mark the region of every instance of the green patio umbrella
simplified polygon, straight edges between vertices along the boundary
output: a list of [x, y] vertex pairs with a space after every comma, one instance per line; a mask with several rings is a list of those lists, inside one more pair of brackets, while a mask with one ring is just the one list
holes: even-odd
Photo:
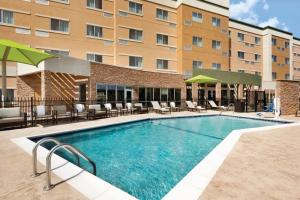
[[196, 76], [192, 78], [185, 81], [187, 83], [217, 83], [218, 81], [217, 79], [207, 76], [201, 75], [197, 75], [199, 76]]
[[27, 46], [22, 44], [17, 43], [13, 41], [4, 39], [0, 39], [0, 59], [2, 62], [2, 98], [3, 100], [7, 98], [6, 79], [6, 62], [8, 61], [22, 63], [31, 65], [38, 66], [39, 63], [47, 59], [55, 57], [55, 56]]

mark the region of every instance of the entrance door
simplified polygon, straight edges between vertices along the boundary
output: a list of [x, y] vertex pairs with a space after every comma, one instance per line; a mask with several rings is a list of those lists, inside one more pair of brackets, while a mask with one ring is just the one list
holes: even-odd
[[208, 92], [208, 100], [213, 100], [214, 102], [216, 98], [216, 94], [215, 90], [213, 90], [209, 89]]
[[79, 98], [80, 102], [85, 102], [86, 100], [86, 84], [80, 84], [79, 87]]
[[126, 98], [126, 102], [132, 102], [132, 90], [130, 89], [126, 89], [126, 95], [125, 93], [126, 97], [124, 98]]

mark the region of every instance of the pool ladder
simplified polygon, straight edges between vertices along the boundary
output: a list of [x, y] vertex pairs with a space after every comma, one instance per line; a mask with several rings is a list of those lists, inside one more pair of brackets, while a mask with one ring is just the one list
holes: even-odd
[[54, 186], [51, 182], [51, 160], [52, 156], [57, 150], [62, 149], [63, 149], [72, 154], [76, 157], [78, 167], [79, 166], [80, 166], [80, 157], [82, 158], [91, 164], [93, 168], [93, 174], [96, 175], [96, 164], [87, 156], [79, 150], [73, 146], [69, 144], [65, 144], [60, 142], [56, 139], [52, 137], [48, 137], [42, 139], [37, 142], [32, 151], [33, 161], [32, 159], [33, 167], [33, 172], [32, 177], [36, 177], [42, 174], [37, 172], [37, 150], [39, 146], [43, 144], [48, 142], [52, 142], [56, 144], [50, 151], [47, 155], [46, 160], [46, 184], [44, 188], [45, 192], [51, 190]]

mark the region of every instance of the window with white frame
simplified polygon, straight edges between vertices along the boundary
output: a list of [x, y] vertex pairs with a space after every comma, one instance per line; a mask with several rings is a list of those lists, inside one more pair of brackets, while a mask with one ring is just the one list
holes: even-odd
[[212, 47], [213, 49], [220, 50], [221, 48], [221, 42], [216, 40], [212, 40]]
[[285, 42], [285, 48], [290, 48], [290, 43], [289, 42]]
[[141, 14], [143, 13], [143, 5], [138, 3], [129, 1], [129, 11], [134, 13]]
[[257, 54], [255, 54], [255, 61], [260, 61], [261, 59], [261, 55]]
[[157, 8], [156, 11], [156, 18], [164, 20], [168, 20], [168, 11]]
[[202, 38], [201, 37], [193, 36], [192, 43], [194, 45], [200, 47], [202, 47]]
[[64, 20], [59, 19], [55, 19], [51, 18], [51, 30], [56, 31], [65, 32], [69, 32], [69, 22]]
[[168, 60], [161, 59], [157, 59], [157, 69], [168, 69]]
[[272, 45], [275, 46], [277, 45], [277, 40], [274, 38], [272, 38]]
[[203, 65], [202, 61], [193, 61], [193, 64], [192, 62], [193, 69], [200, 69], [204, 67], [201, 65]]
[[102, 63], [103, 61], [103, 56], [98, 54], [92, 53], [87, 53], [87, 60], [93, 62]]
[[4, 10], [0, 9], [0, 23], [9, 24], [14, 24], [14, 15], [12, 11]]
[[46, 49], [45, 52], [52, 54], [65, 56], [69, 56], [69, 51], [60, 50], [50, 49]]
[[277, 78], [277, 73], [276, 72], [272, 72], [272, 80], [276, 80]]
[[219, 63], [212, 63], [212, 68], [216, 70], [222, 69], [221, 68], [221, 64]]
[[87, 7], [91, 8], [102, 9], [102, 0], [87, 0]]
[[272, 62], [277, 62], [277, 56], [273, 55], [272, 56]]
[[134, 29], [129, 29], [129, 39], [135, 40], [142, 41], [143, 37], [143, 31]]
[[238, 58], [240, 59], [244, 59], [245, 57], [245, 52], [238, 51]]
[[157, 44], [161, 44], [168, 45], [168, 36], [166, 35], [161, 34], [157, 34]]
[[202, 23], [203, 19], [203, 17], [201, 13], [196, 12], [192, 12], [192, 21]]
[[261, 39], [259, 37], [255, 37], [255, 44], [259, 45], [261, 43]]
[[103, 32], [102, 27], [97, 26], [93, 25], [87, 25], [87, 35], [89, 36], [96, 37], [100, 38], [103, 37]]
[[285, 75], [285, 80], [290, 80], [290, 75], [291, 74], [287, 73]]
[[212, 17], [212, 25], [215, 27], [220, 27], [221, 23], [221, 19], [220, 18]]
[[143, 59], [142, 57], [134, 56], [129, 56], [129, 66], [132, 67], [138, 67], [138, 68], [142, 67], [143, 63]]
[[244, 34], [240, 33], [238, 33], [238, 37], [239, 41], [244, 41]]
[[290, 64], [290, 59], [289, 58], [285, 58], [285, 64], [288, 65]]

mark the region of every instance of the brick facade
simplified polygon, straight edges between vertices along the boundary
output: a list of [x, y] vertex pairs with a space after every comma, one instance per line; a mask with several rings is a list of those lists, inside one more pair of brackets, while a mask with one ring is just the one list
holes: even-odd
[[281, 81], [277, 81], [276, 88], [276, 96], [280, 98], [281, 112], [282, 115], [294, 115], [299, 109], [299, 102], [300, 94], [299, 96], [300, 89], [299, 91], [300, 82], [296, 81], [292, 81], [280, 80]]
[[109, 65], [95, 63], [91, 63], [91, 74], [90, 79], [91, 99], [94, 99], [96, 96], [96, 84], [99, 83], [115, 84], [120, 85], [131, 86], [134, 91], [133, 101], [138, 99], [138, 87], [161, 88], [176, 88], [181, 89], [181, 98], [185, 98], [186, 96], [185, 81], [184, 83], [183, 75], [166, 73], [154, 72], [145, 71], [126, 68]]

